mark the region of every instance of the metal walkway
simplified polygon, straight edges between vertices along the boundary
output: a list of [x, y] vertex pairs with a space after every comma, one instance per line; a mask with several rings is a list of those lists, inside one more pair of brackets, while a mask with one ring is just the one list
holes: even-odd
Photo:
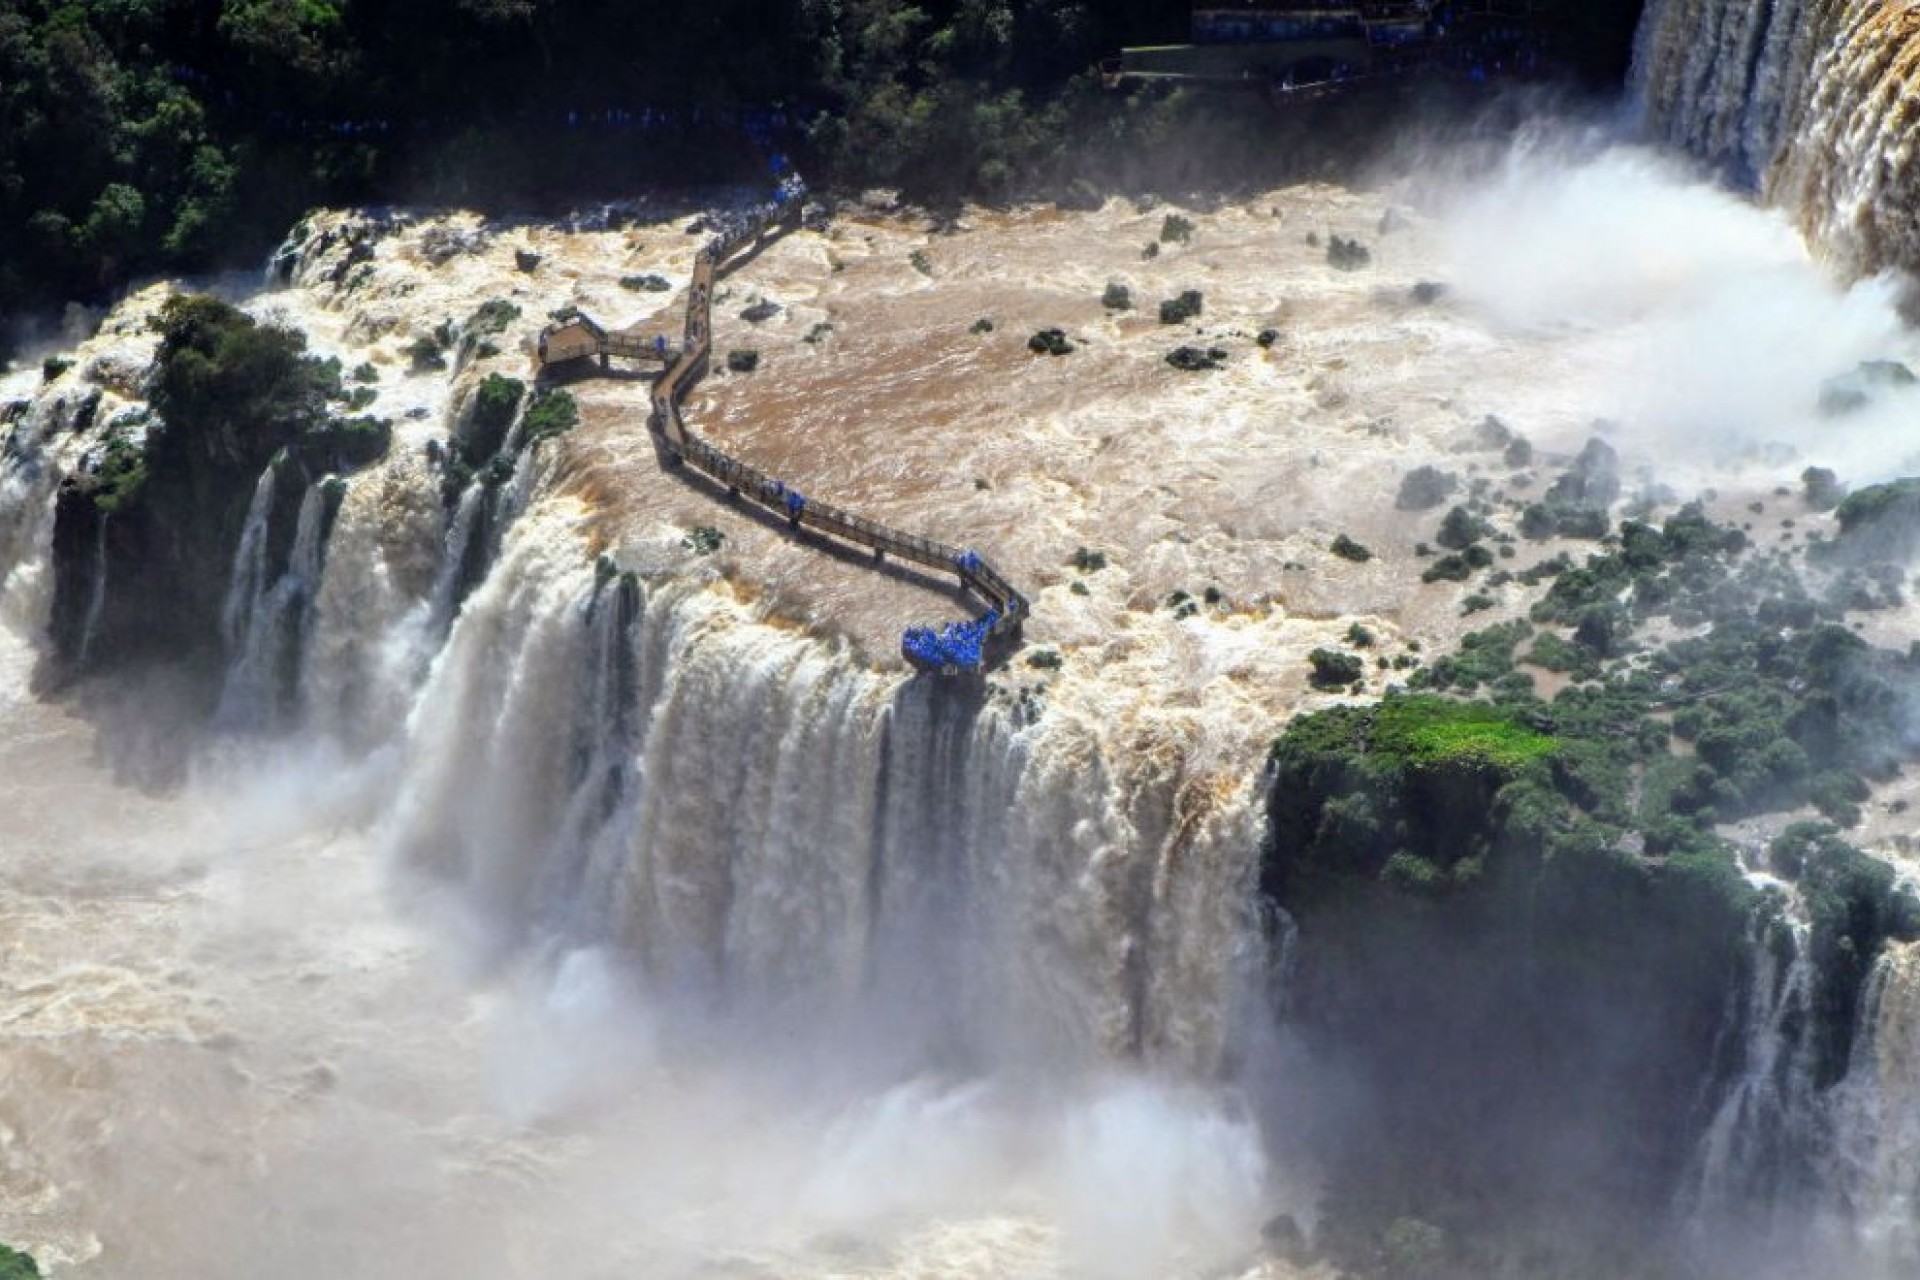
[[796, 180], [788, 179], [771, 202], [725, 222], [698, 252], [689, 288], [681, 343], [630, 329], [609, 332], [576, 309], [563, 310], [539, 337], [542, 369], [595, 357], [603, 369], [611, 356], [659, 362], [666, 366], [653, 386], [650, 426], [673, 461], [690, 466], [726, 489], [785, 520], [792, 529], [806, 529], [872, 550], [877, 561], [887, 556], [957, 576], [962, 587], [988, 606], [984, 617], [935, 630], [911, 627], [903, 637], [903, 653], [917, 667], [948, 670], [978, 670], [988, 647], [1015, 644], [1030, 607], [1025, 597], [976, 552], [898, 530], [813, 498], [720, 450], [686, 426], [680, 402], [711, 366], [711, 299], [717, 274], [735, 256], [798, 226], [806, 193]]

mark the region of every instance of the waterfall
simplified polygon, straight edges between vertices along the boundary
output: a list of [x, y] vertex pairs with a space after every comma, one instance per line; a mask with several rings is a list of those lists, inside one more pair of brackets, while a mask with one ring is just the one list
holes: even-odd
[[[257, 486], [253, 505], [262, 514], [256, 537], [252, 511], [238, 552], [228, 599], [229, 665], [215, 717], [215, 726], [228, 730], [273, 728], [290, 712], [315, 598], [321, 585], [326, 538], [339, 483], [327, 477], [309, 486], [302, 498], [286, 569], [268, 586], [264, 586], [266, 533], [272, 503]], [[270, 496], [271, 476], [262, 478]]]
[[1142, 1058], [1207, 1072], [1226, 1054], [1261, 948], [1250, 902], [1257, 815], [1251, 796], [1185, 774], [1161, 751], [1125, 760], [1103, 739], [1110, 717], [1066, 705], [1034, 722], [1009, 698], [860, 668], [838, 647], [759, 622], [745, 604], [697, 584], [672, 580], [647, 588], [585, 568], [584, 509], [550, 498], [517, 525], [501, 565], [464, 608], [419, 697], [409, 730], [404, 785], [387, 832], [404, 865], [459, 892], [493, 951], [611, 948], [664, 992], [687, 992], [761, 1025], [840, 1026], [879, 1063], [981, 1065]]
[[1759, 4], [1721, 0], [1653, 0], [1643, 18], [1632, 82], [1651, 133], [1721, 168], [1743, 186], [1757, 186], [1783, 143], [1804, 91], [1812, 57], [1818, 0], [1773, 0]]
[[1888, 265], [1920, 270], [1920, 153], [1913, 144], [1915, 112], [1920, 112], [1920, 8], [1893, 0], [1851, 0], [1827, 6], [1837, 11], [1805, 82], [1804, 103], [1792, 144], [1785, 148], [1768, 179], [1768, 198], [1792, 210], [1807, 234], [1836, 253], [1844, 270], [1865, 273]]
[[1856, 1274], [1872, 1280], [1888, 1280], [1920, 1274], [1920, 1108], [1914, 1104], [1920, 1097], [1920, 946], [1892, 946], [1879, 960], [1863, 996], [1861, 1023], [1847, 1077], [1837, 1091], [1827, 1180], [1836, 1218], [1861, 1261]]
[[434, 637], [443, 637], [451, 625], [465, 578], [472, 543], [487, 500], [486, 487], [476, 479], [463, 489], [446, 530], [438, 569], [428, 597], [428, 629]]
[[1863, 273], [1891, 265], [1920, 269], [1920, 230], [1911, 212], [1920, 199], [1920, 156], [1911, 144], [1912, 122], [1920, 94], [1920, 8], [1889, 0], [1653, 0], [1642, 19], [1632, 83], [1648, 134], [1689, 152], [1790, 211], [1810, 237], [1834, 254], [1848, 272]]
[[110, 517], [102, 512], [96, 531], [95, 552], [89, 586], [89, 595], [76, 656], [75, 666], [78, 671], [85, 671], [90, 655], [99, 620], [103, 612], [107, 595], [108, 564], [107, 541]]
[[1819, 1105], [1814, 1091], [1811, 1036], [1813, 971], [1809, 926], [1801, 917], [1760, 913], [1750, 927], [1751, 975], [1744, 991], [1731, 1001], [1721, 1035], [1721, 1058], [1732, 1062], [1734, 1074], [1701, 1138], [1682, 1198], [1683, 1216], [1698, 1230], [1715, 1231], [1786, 1204], [1808, 1187], [1809, 1161], [1819, 1138]]
[[22, 425], [7, 439], [5, 452], [0, 454], [0, 621], [28, 634], [44, 626], [51, 603], [52, 574], [48, 571], [54, 527], [53, 474], [33, 454], [37, 443], [19, 439], [29, 429]]
[[222, 634], [230, 656], [244, 652], [267, 579], [266, 556], [276, 484], [274, 468], [270, 464], [262, 472], [254, 488], [231, 572], [222, 615]]
[[1725, 1274], [1731, 1257], [1763, 1275], [1845, 1274], [1866, 1280], [1913, 1276], [1920, 1263], [1920, 1065], [1920, 945], [1892, 945], [1879, 957], [1861, 996], [1846, 1075], [1825, 1091], [1815, 1088], [1812, 1039], [1817, 1032], [1808, 926], [1796, 916], [1757, 920], [1752, 934], [1753, 972], [1746, 990], [1730, 1007], [1722, 1042], [1736, 1066], [1700, 1142], [1678, 1206], [1693, 1251], [1712, 1274]]

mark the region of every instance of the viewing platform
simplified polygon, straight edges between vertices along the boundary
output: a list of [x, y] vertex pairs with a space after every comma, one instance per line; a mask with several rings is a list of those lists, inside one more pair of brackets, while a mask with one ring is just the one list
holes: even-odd
[[1016, 646], [1029, 608], [1026, 598], [977, 552], [892, 528], [816, 498], [722, 451], [689, 428], [680, 409], [686, 393], [709, 371], [711, 354], [711, 305], [716, 277], [732, 258], [800, 225], [806, 189], [795, 177], [783, 182], [770, 202], [741, 215], [715, 219], [720, 229], [699, 249], [688, 289], [681, 342], [635, 327], [609, 331], [575, 307], [562, 308], [538, 337], [541, 372], [590, 360], [607, 370], [613, 358], [663, 365], [651, 391], [650, 427], [671, 462], [689, 466], [725, 489], [730, 498], [749, 502], [785, 521], [793, 531], [805, 530], [868, 549], [877, 563], [890, 557], [937, 572], [954, 574], [964, 590], [984, 607], [984, 613], [970, 621], [907, 629], [902, 638], [902, 654], [916, 669], [952, 673], [979, 671], [994, 655]]

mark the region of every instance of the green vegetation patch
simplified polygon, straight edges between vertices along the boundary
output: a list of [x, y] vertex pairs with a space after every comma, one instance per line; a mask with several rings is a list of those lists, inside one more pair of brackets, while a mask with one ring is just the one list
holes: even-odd
[[1558, 746], [1556, 738], [1533, 727], [1512, 708], [1426, 696], [1411, 696], [1383, 700], [1372, 728], [1371, 749], [1400, 757], [1414, 766], [1465, 764], [1511, 770], [1552, 757]]
[[1891, 482], [1864, 487], [1840, 500], [1834, 510], [1844, 548], [1874, 555], [1908, 558], [1920, 541], [1920, 477], [1906, 477]]
[[477, 469], [485, 465], [502, 450], [526, 390], [524, 382], [498, 373], [490, 373], [478, 386], [463, 421], [457, 427], [452, 441], [453, 451], [466, 467]]
[[559, 435], [571, 430], [579, 421], [578, 406], [572, 395], [564, 390], [542, 388], [536, 392], [526, 412], [524, 420], [524, 437], [527, 444]]

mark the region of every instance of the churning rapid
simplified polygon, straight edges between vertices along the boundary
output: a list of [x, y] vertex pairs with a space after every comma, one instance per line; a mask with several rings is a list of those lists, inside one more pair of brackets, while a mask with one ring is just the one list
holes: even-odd
[[[1816, 412], [1823, 385], [1867, 362], [1920, 361], [1890, 277], [1837, 283], [1783, 218], [1693, 180], [1667, 158], [1568, 129], [1532, 133], [1490, 168], [1434, 158], [1361, 186], [1304, 185], [1217, 207], [977, 210], [939, 231], [909, 213], [862, 206], [771, 246], [722, 283], [716, 338], [761, 360], [703, 385], [689, 411], [731, 452], [881, 519], [987, 549], [1034, 598], [1025, 652], [979, 684], [911, 676], [890, 657], [899, 626], [960, 606], [938, 585], [790, 537], [658, 467], [639, 381], [578, 381], [572, 430], [530, 430], [536, 397], [513, 384], [496, 449], [453, 467], [551, 310], [672, 317], [696, 247], [678, 208], [510, 225], [459, 215], [316, 214], [276, 260], [277, 287], [235, 296], [355, 371], [372, 411], [397, 423], [387, 458], [348, 475], [302, 474], [278, 456], [244, 477], [231, 539], [201, 565], [221, 653], [209, 676], [105, 668], [140, 629], [111, 507], [59, 556], [62, 482], [141, 436], [164, 285], [130, 297], [60, 364], [0, 382], [8, 444], [0, 464], [0, 872], [0, 1234], [67, 1276], [1332, 1276], [1330, 1266], [1266, 1247], [1320, 1212], [1318, 1146], [1358, 1109], [1353, 1089], [1297, 1046], [1284, 1018], [1295, 934], [1258, 899], [1265, 747], [1290, 715], [1347, 700], [1309, 685], [1307, 654], [1361, 628], [1398, 650], [1526, 614], [1524, 583], [1497, 586], [1467, 621], [1453, 592], [1420, 582], [1419, 520], [1395, 504], [1404, 473], [1425, 463], [1516, 486], [1515, 441], [1549, 466], [1605, 434], [1650, 511], [1702, 490], [1728, 519], [1818, 462], [1864, 483], [1915, 469], [1898, 438], [1915, 393], [1892, 391], [1842, 418]], [[1841, 1080], [1812, 1078], [1804, 934], [1755, 928], [1749, 979], [1727, 995], [1719, 1079], [1698, 1081], [1698, 1135], [1662, 1229], [1697, 1275], [1908, 1276], [1920, 1254], [1920, 952], [1894, 944], [1873, 969]], [[1640, 69], [1651, 116], [1697, 153], [1796, 192], [1829, 120], [1872, 131], [1829, 74], [1826, 8], [1773, 5], [1773, 27], [1672, 0], [1649, 16]], [[1852, 266], [1894, 260], [1898, 166], [1866, 165], [1847, 199], [1815, 194]], [[1175, 370], [1153, 301], [1203, 294], [1185, 339], [1220, 348], [1223, 368]], [[1877, 805], [1862, 840], [1912, 876], [1899, 813]], [[1920, 638], [1920, 603], [1874, 615], [1879, 644]], [[1884, 6], [1850, 5], [1845, 31], [1907, 21]], [[1367, 243], [1365, 271], [1329, 261], [1330, 235]], [[1035, 355], [1026, 335], [1053, 326], [1074, 350]], [[1328, 550], [1341, 534], [1374, 548], [1360, 560]]]

